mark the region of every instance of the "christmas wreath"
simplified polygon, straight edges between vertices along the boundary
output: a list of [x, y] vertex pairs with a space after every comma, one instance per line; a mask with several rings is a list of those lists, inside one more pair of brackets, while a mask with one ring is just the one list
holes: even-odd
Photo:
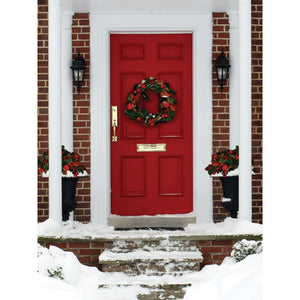
[[[139, 84], [135, 84], [133, 89], [128, 95], [126, 104], [125, 115], [130, 119], [143, 124], [147, 126], [155, 126], [159, 123], [165, 123], [169, 122], [174, 118], [176, 110], [176, 105], [177, 103], [175, 97], [176, 92], [170, 89], [169, 84], [164, 80], [157, 80], [153, 77], [149, 77], [142, 80]], [[149, 90], [154, 90], [160, 97], [159, 111], [156, 113], [150, 113], [144, 108], [140, 108], [140, 101], [143, 100], [149, 101], [149, 97], [146, 92]]]

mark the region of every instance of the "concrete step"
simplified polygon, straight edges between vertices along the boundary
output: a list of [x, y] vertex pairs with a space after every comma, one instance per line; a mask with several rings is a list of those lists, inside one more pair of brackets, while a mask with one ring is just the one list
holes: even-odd
[[161, 275], [168, 274], [176, 276], [191, 272], [200, 271], [200, 264], [203, 260], [202, 254], [191, 241], [175, 241], [163, 240], [159, 241], [155, 241], [117, 241], [115, 242], [99, 256], [99, 263], [102, 267], [102, 271], [109, 272], [123, 272], [132, 276], [141, 274], [152, 275]]
[[[188, 287], [192, 285], [187, 283], [188, 284], [162, 284], [156, 285], [140, 284], [139, 286], [145, 289], [145, 293], [142, 293], [137, 296], [137, 299], [142, 300], [154, 300], [158, 299], [171, 300], [176, 300], [183, 299], [186, 291], [187, 286]], [[109, 284], [110, 285], [99, 285], [99, 289], [111, 288], [113, 285]], [[113, 287], [126, 287], [130, 286], [129, 284], [125, 284], [117, 285], [117, 284]]]
[[174, 251], [170, 252], [162, 251], [152, 251], [150, 252], [141, 250], [137, 250], [127, 253], [116, 253], [106, 250], [99, 256], [99, 262], [102, 266], [102, 271], [109, 272], [123, 272], [129, 275], [137, 275], [141, 274], [154, 275], [162, 275], [166, 274], [181, 275], [187, 272], [198, 271], [200, 270], [200, 264], [203, 260], [202, 254], [198, 251], [192, 252], [182, 252]]
[[136, 249], [141, 249], [147, 251], [155, 251], [159, 250], [166, 251], [197, 251], [197, 241], [189, 240], [179, 240], [157, 239], [153, 240], [149, 239], [150, 240], [144, 240], [124, 241], [118, 240], [120, 241], [115, 241], [109, 245], [105, 247], [113, 252], [121, 253], [126, 253]]

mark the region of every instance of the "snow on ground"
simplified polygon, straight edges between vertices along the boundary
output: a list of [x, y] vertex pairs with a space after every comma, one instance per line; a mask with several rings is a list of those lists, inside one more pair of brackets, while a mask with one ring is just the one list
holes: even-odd
[[[199, 272], [195, 272], [181, 276], [173, 277], [169, 275], [160, 276], [148, 276], [144, 275], [136, 276], [129, 276], [123, 273], [105, 273], [100, 271], [94, 267], [89, 267], [81, 264], [73, 253], [64, 251], [52, 245], [49, 249], [43, 247], [38, 244], [38, 271], [37, 290], [38, 300], [95, 300], [99, 299], [112, 300], [136, 300], [138, 294], [145, 294], [150, 293], [148, 289], [140, 286], [140, 284], [146, 284], [151, 285], [167, 283], [192, 283], [192, 286], [188, 288], [184, 300], [206, 299], [215, 300], [254, 300], [258, 300], [262, 299], [262, 254], [255, 254], [249, 256], [241, 262], [236, 263], [228, 256], [221, 265], [210, 265], [206, 266]], [[106, 284], [108, 287], [104, 289], [98, 289], [99, 284]], [[117, 286], [117, 284], [123, 284], [123, 286]], [[53, 277], [49, 277], [50, 273]]]
[[[245, 259], [238, 263], [232, 263], [231, 259], [225, 258], [221, 266], [206, 266], [209, 267], [213, 267], [215, 272], [212, 276], [208, 276], [208, 278], [203, 279], [203, 274], [201, 279], [193, 284], [187, 291], [183, 300], [207, 299], [212, 300], [241, 300], [239, 299], [248, 300], [262, 300], [262, 254], [254, 254], [246, 257]], [[205, 272], [205, 268], [199, 273]]]
[[[262, 298], [261, 275], [261, 254], [253, 255], [240, 262], [236, 263], [229, 257], [225, 259], [222, 265], [207, 265], [199, 272], [195, 272], [175, 277], [170, 275], [158, 276], [141, 275], [132, 277], [122, 273], [104, 273], [93, 267], [89, 267], [81, 264], [72, 252], [67, 252], [53, 246], [48, 249], [38, 245], [38, 300], [51, 300], [56, 299], [71, 300], [92, 300], [96, 299], [115, 300], [136, 300], [138, 294], [145, 294], [150, 293], [148, 289], [139, 285], [179, 284], [192, 283], [191, 287], [187, 289], [185, 299], [189, 300], [198, 299], [208, 299], [205, 295], [209, 295], [210, 300], [225, 300], [229, 299], [258, 300]], [[59, 223], [49, 220], [38, 224], [38, 237], [71, 238], [104, 238], [108, 239], [132, 237], [165, 237], [179, 235], [200, 235], [204, 236], [217, 235], [242, 235], [249, 234], [258, 235], [262, 234], [262, 225], [236, 219], [228, 218], [224, 222], [207, 224], [190, 224], [182, 231], [139, 230], [121, 231], [115, 231], [113, 227], [109, 227], [90, 224], [85, 224], [71, 220], [63, 223]], [[97, 289], [100, 284], [108, 285], [106, 289]], [[120, 284], [124, 286], [115, 285]]]
[[114, 231], [114, 227], [108, 227], [100, 225], [94, 225], [90, 223], [85, 224], [71, 220], [63, 223], [58, 223], [49, 219], [42, 223], [38, 223], [38, 237], [80, 238], [82, 237], [99, 238], [103, 237], [107, 239], [111, 239], [119, 237], [125, 238], [126, 236], [135, 237], [156, 237], [172, 235], [172, 236], [193, 235], [209, 236], [210, 235], [242, 235], [249, 234], [258, 235], [262, 234], [262, 225], [237, 219], [227, 218], [222, 222], [218, 223], [196, 224], [190, 224], [182, 231], [171, 231], [145, 230], [118, 231]]

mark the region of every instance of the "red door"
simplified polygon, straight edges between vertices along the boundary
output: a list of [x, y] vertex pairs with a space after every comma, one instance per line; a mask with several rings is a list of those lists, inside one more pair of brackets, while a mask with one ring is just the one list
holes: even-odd
[[[111, 213], [118, 215], [186, 214], [193, 210], [193, 189], [192, 114], [192, 34], [110, 34], [110, 78], [111, 106], [118, 106], [118, 125], [116, 129], [117, 141], [111, 141]], [[147, 126], [128, 119], [124, 112], [128, 94], [133, 90], [133, 85], [140, 83], [146, 76], [164, 80], [170, 84], [170, 88], [176, 92], [176, 114], [173, 120], [167, 123], [161, 123], [154, 127]], [[150, 98], [149, 102], [142, 102], [148, 111], [154, 113], [158, 112], [159, 96], [153, 91], [149, 90], [147, 93]], [[137, 144], [142, 144], [142, 149], [147, 148], [159, 150], [156, 144], [164, 144], [166, 151], [137, 152]], [[111, 127], [111, 136], [115, 133]]]

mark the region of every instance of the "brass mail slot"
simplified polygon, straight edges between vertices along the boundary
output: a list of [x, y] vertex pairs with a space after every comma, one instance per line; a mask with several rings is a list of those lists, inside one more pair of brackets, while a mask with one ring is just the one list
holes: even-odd
[[166, 150], [166, 144], [164, 143], [160, 143], [162, 144], [137, 144], [137, 152], [165, 152]]

